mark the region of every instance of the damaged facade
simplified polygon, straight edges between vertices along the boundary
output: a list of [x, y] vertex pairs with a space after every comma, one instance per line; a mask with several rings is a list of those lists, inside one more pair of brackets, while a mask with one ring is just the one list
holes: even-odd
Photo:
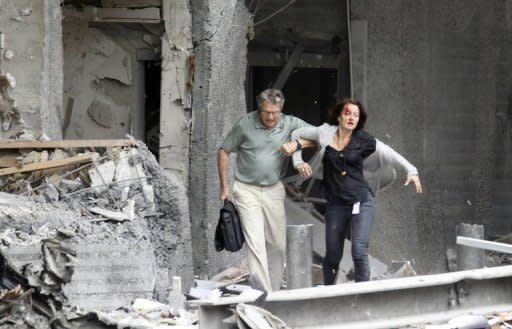
[[[244, 251], [233, 254], [214, 251], [213, 238], [219, 207], [216, 151], [234, 122], [254, 106], [254, 97], [261, 89], [280, 83], [287, 99], [284, 111], [316, 124], [323, 122], [325, 111], [335, 100], [351, 94], [362, 100], [369, 112], [368, 131], [400, 152], [418, 167], [425, 191], [421, 198], [400, 186], [402, 173], [396, 173], [396, 182], [377, 197], [376, 215], [370, 251], [376, 262], [392, 268], [407, 262], [420, 274], [447, 273], [447, 250], [454, 249], [458, 223], [483, 224], [486, 239], [495, 240], [511, 233], [512, 163], [512, 67], [511, 62], [512, 1], [457, 0], [453, 1], [310, 1], [175, 0], [43, 0], [0, 0], [0, 139], [5, 140], [109, 140], [126, 138], [127, 133], [144, 144], [107, 146], [83, 145], [0, 149], [0, 169], [16, 167], [23, 158], [27, 164], [66, 159], [96, 152], [98, 156], [63, 172], [39, 177], [48, 181], [32, 181], [36, 172], [0, 175], [0, 239], [14, 259], [39, 259], [41, 235], [55, 229], [74, 231], [72, 239], [84, 264], [106, 263], [128, 266], [138, 280], [137, 296], [166, 300], [174, 275], [182, 276], [184, 291], [191, 287], [194, 276], [204, 279], [245, 260]], [[120, 183], [113, 178], [124, 157], [129, 160], [126, 167], [143, 167], [132, 184]], [[67, 285], [69, 297], [80, 303], [81, 284], [80, 279]], [[93, 189], [95, 179], [106, 179], [114, 184], [102, 191]], [[61, 176], [88, 163], [87, 179], [74, 173], [69, 177]], [[74, 277], [87, 276], [85, 268], [76, 267]], [[288, 213], [290, 223], [303, 213], [299, 210]], [[120, 305], [136, 295], [124, 299], [106, 302]], [[148, 194], [154, 195], [154, 208], [149, 207]], [[36, 193], [29, 190], [42, 186]]]

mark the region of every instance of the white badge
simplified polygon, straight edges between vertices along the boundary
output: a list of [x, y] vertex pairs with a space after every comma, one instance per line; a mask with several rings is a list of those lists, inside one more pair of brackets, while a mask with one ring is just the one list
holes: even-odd
[[353, 207], [352, 214], [359, 214], [360, 212], [360, 202], [358, 202], [354, 204]]

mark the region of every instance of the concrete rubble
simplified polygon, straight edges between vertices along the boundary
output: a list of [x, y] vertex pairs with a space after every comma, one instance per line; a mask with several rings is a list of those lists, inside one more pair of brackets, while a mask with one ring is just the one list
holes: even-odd
[[[108, 146], [82, 140], [78, 144], [71, 141], [10, 141], [0, 146], [1, 154], [8, 154], [15, 162], [0, 165], [0, 252], [16, 278], [8, 281], [5, 271], [1, 273], [2, 304], [10, 304], [6, 299], [16, 293], [16, 307], [6, 306], [4, 312], [10, 312], [6, 323], [15, 323], [28, 328], [34, 322], [42, 323], [41, 328], [56, 327], [50, 323], [57, 312], [62, 319], [63, 328], [74, 328], [78, 322], [94, 321], [123, 328], [193, 327], [197, 316], [185, 310], [185, 298], [181, 292], [182, 282], [175, 278], [183, 277], [183, 287], [189, 288], [193, 280], [188, 215], [184, 192], [176, 178], [162, 169], [144, 144], [130, 139], [99, 141]], [[34, 308], [34, 315], [30, 312], [32, 296], [26, 296], [35, 293], [48, 313]], [[147, 314], [147, 309], [159, 304], [158, 313]], [[32, 321], [42, 313], [48, 319]]]

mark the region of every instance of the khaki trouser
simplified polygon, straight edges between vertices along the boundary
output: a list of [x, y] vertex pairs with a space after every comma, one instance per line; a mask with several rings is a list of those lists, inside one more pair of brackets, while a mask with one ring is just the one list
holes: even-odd
[[248, 265], [251, 276], [251, 283], [253, 287], [269, 291], [279, 290], [283, 276], [286, 242], [286, 221], [284, 205], [285, 191], [281, 182], [271, 186], [257, 186], [235, 181], [233, 188], [233, 197], [239, 213], [248, 252]]

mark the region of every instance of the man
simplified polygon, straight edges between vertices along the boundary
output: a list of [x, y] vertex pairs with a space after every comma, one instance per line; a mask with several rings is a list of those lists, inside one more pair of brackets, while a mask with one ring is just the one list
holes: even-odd
[[248, 253], [248, 264], [251, 275], [250, 281], [253, 287], [269, 291], [279, 290], [283, 274], [286, 243], [286, 221], [284, 205], [285, 189], [280, 180], [285, 175], [289, 158], [282, 153], [291, 153], [309, 142], [300, 140], [293, 143], [288, 143], [289, 147], [286, 151], [280, 150], [281, 146], [290, 140], [291, 132], [300, 127], [310, 126], [299, 118], [281, 113], [285, 99], [281, 91], [274, 89], [267, 89], [257, 96], [258, 110], [249, 113], [239, 120], [232, 128], [218, 152], [218, 171], [220, 182], [220, 197], [222, 204], [230, 195], [228, 186], [227, 171], [230, 152], [237, 153], [236, 169], [232, 197], [238, 208]]

